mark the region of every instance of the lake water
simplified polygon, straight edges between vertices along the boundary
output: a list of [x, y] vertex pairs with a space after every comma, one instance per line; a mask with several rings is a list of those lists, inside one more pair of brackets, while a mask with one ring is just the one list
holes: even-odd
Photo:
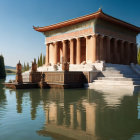
[[[65, 89], [67, 90], [59, 89], [37, 89], [15, 90], [5, 89], [1, 83], [5, 81], [1, 79], [0, 88], [0, 140], [65, 140], [140, 140], [140, 94], [137, 93], [133, 94], [117, 94], [112, 92], [112, 94], [103, 93], [92, 90], [86, 89]], [[7, 75], [6, 82], [10, 79], [14, 79], [16, 77], [13, 75]]]

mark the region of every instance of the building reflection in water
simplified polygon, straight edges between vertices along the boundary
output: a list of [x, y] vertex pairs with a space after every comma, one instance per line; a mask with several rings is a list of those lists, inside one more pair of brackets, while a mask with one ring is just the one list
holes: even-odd
[[[34, 89], [30, 90], [26, 89], [28, 90], [22, 89], [24, 90], [17, 90], [15, 91], [16, 97], [17, 109], [17, 113], [22, 113], [23, 102], [23, 98], [24, 99], [29, 96], [30, 100], [30, 104], [31, 108], [30, 113], [31, 111], [31, 118], [32, 120], [36, 119], [36, 115], [38, 106], [38, 104], [39, 106], [42, 100], [42, 96], [40, 90], [41, 89]], [[27, 99], [28, 104], [29, 104], [29, 100]]]
[[[120, 139], [127, 140], [131, 138], [135, 134], [140, 132], [140, 121], [138, 118], [138, 99], [137, 95], [130, 96], [125, 94], [124, 97], [121, 93], [121, 97], [110, 96], [110, 100], [108, 96], [108, 99], [106, 94], [99, 93], [92, 90], [78, 89], [75, 90], [71, 89], [67, 90], [59, 89], [49, 89], [45, 90], [41, 89], [37, 89], [33, 90], [17, 90], [16, 94], [17, 102], [17, 111], [18, 113], [22, 112], [22, 102], [24, 94], [28, 92], [30, 96], [31, 106], [31, 118], [34, 119], [36, 118], [37, 109], [40, 104], [43, 105], [46, 120], [43, 129], [36, 132], [40, 135], [50, 136], [56, 139], [61, 139], [59, 140], [68, 139], [86, 140], [84, 139], [92, 140], [101, 139], [105, 140], [112, 139], [116, 140]], [[117, 96], [120, 94], [116, 95]], [[116, 105], [115, 103], [116, 100]]]
[[21, 90], [19, 94], [19, 92], [18, 89], [15, 93], [16, 95], [16, 100], [17, 106], [16, 104], [17, 113], [22, 113], [22, 103], [24, 91], [22, 92]]

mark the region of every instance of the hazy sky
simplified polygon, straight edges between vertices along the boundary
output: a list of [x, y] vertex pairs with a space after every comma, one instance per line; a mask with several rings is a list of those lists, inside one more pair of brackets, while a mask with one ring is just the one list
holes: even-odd
[[[26, 62], [30, 62], [35, 58], [39, 56], [41, 52], [45, 55], [45, 46], [44, 42], [45, 42], [44, 36], [40, 33], [33, 30], [32, 26], [44, 26], [57, 23], [66, 20], [74, 18], [95, 12], [101, 7], [105, 13], [140, 27], [140, 0], [0, 0], [0, 53], [2, 53], [5, 58], [5, 65], [15, 66], [20, 59], [22, 63]], [[137, 43], [140, 43], [140, 34], [137, 38]]]

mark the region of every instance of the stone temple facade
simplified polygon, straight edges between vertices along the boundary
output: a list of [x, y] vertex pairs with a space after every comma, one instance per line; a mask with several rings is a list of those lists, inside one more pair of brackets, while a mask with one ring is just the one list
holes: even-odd
[[137, 50], [136, 37], [140, 32], [140, 28], [128, 23], [105, 14], [100, 8], [97, 12], [84, 16], [73, 19], [52, 25], [43, 27], [33, 27], [36, 31], [41, 32], [45, 35], [46, 53], [46, 65], [62, 63], [64, 61], [70, 62], [70, 64], [93, 63], [97, 61], [105, 61], [106, 63], [119, 64], [123, 64], [127, 65], [131, 63], [137, 63]]

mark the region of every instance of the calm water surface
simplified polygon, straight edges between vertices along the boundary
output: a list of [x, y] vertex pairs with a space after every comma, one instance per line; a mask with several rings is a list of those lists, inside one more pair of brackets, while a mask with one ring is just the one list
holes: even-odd
[[[39, 89], [13, 90], [5, 89], [1, 83], [5, 81], [1, 79], [0, 88], [0, 140], [52, 140], [140, 140], [140, 94], [133, 94], [135, 95], [127, 94], [123, 95], [118, 94], [114, 94], [114, 96], [110, 96], [109, 94], [101, 93], [93, 90], [81, 89], [70, 89], [66, 90], [58, 89]], [[15, 75], [8, 75], [6, 81], [10, 79], [14, 79]]]

